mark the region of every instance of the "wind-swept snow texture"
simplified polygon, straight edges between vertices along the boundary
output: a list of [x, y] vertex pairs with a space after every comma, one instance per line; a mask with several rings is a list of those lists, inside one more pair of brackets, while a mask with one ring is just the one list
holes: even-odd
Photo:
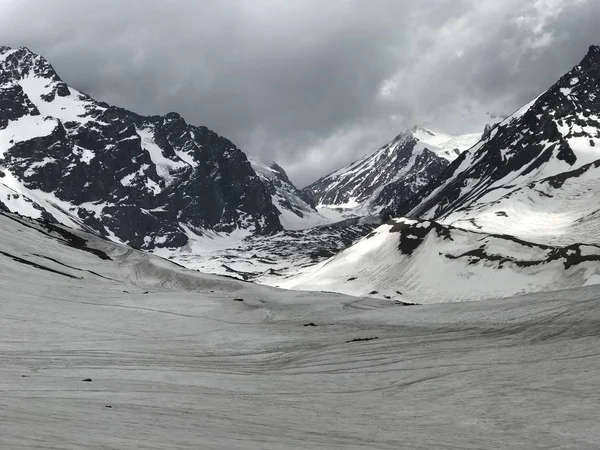
[[599, 348], [600, 294], [596, 287], [484, 302], [404, 307], [391, 301], [314, 293], [288, 292], [188, 271], [156, 257], [81, 233], [75, 236], [67, 231], [0, 213], [0, 392], [0, 448], [13, 450], [102, 448], [126, 450], [243, 449], [491, 449], [597, 449], [600, 445]]

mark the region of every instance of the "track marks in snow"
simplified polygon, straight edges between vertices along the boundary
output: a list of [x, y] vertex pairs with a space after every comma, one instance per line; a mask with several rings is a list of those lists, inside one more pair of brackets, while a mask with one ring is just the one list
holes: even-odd
[[[599, 448], [600, 436], [597, 425], [600, 358], [598, 347], [600, 296], [596, 287], [483, 302], [402, 307], [380, 299], [358, 299], [323, 293], [289, 292], [191, 272], [168, 262], [99, 239], [87, 242], [113, 258], [106, 261], [0, 217], [0, 240], [3, 250], [21, 257], [34, 253], [83, 270], [92, 270], [111, 280], [93, 276], [73, 280], [0, 258], [0, 355], [0, 447], [19, 450], [44, 449], [118, 448], [123, 450], [170, 449], [418, 449]], [[361, 342], [346, 341], [375, 336], [380, 339]]]

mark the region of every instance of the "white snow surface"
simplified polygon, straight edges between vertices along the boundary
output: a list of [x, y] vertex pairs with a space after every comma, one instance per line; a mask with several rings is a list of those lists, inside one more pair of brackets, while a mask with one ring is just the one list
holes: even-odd
[[19, 213], [27, 217], [35, 218], [36, 219], [41, 218], [42, 212], [40, 208], [36, 208], [37, 204], [27, 197], [7, 186], [6, 184], [0, 183], [0, 202], [6, 206], [12, 213]]
[[418, 126], [412, 129], [413, 134], [419, 141], [428, 146], [429, 149], [440, 156], [450, 161], [454, 161], [461, 153], [477, 144], [481, 138], [481, 133], [475, 133], [460, 135], [454, 135], [431, 130], [424, 127]]
[[9, 171], [0, 167], [4, 175], [0, 180], [0, 191], [6, 194], [0, 196], [0, 201], [8, 207], [11, 212], [36, 219], [41, 217], [41, 211], [45, 210], [52, 215], [55, 219], [68, 226], [78, 228], [85, 228], [78, 219], [76, 213], [76, 207], [69, 203], [58, 199], [52, 194], [38, 190], [28, 189]]
[[53, 119], [40, 116], [31, 116], [27, 115], [22, 117], [17, 120], [9, 121], [7, 127], [0, 130], [0, 160], [7, 150], [15, 144], [33, 139], [38, 137], [42, 137], [50, 135], [58, 125], [57, 121]]
[[[171, 172], [173, 172], [185, 168], [188, 164], [182, 160], [178, 160], [174, 161], [164, 156], [160, 147], [156, 143], [154, 137], [154, 131], [150, 128], [137, 128], [136, 131], [141, 139], [143, 149], [149, 153], [151, 159], [155, 166], [157, 174], [164, 180], [167, 185], [171, 182]], [[155, 193], [160, 192], [160, 188], [154, 189]], [[147, 182], [152, 182], [148, 178]]]
[[597, 190], [600, 169], [592, 166], [580, 176], [567, 179], [559, 189], [555, 189], [548, 183], [541, 181], [521, 188], [497, 189], [493, 196], [489, 194], [483, 197], [469, 210], [457, 211], [442, 220], [442, 222], [474, 231], [483, 230], [488, 232], [510, 234], [534, 242], [547, 243], [553, 245], [567, 245], [577, 243], [600, 243], [600, 223], [596, 217], [600, 209], [598, 205]]
[[[89, 236], [89, 246], [108, 253], [110, 261], [70, 247], [31, 228], [31, 223], [0, 216], [0, 352], [4, 361], [0, 366], [0, 448], [13, 450], [54, 449], [182, 450], [187, 449], [344, 449], [596, 449], [600, 446], [599, 361], [600, 291], [595, 287], [490, 301], [404, 307], [383, 300], [318, 293], [289, 292], [188, 271], [156, 257]], [[13, 256], [46, 269], [13, 260]], [[371, 341], [347, 342], [377, 337]]]
[[[432, 223], [412, 221], [407, 219], [397, 219], [381, 226], [352, 246], [318, 265], [301, 269], [299, 273], [282, 280], [270, 279], [266, 283], [288, 289], [311, 290], [335, 292], [356, 296], [368, 295], [395, 300], [422, 303], [454, 302], [476, 300], [550, 290], [555, 290], [588, 285], [598, 282], [600, 263], [593, 260], [565, 268], [565, 259], [549, 260], [552, 250], [534, 246], [499, 236], [456, 229], [450, 230], [450, 238], [437, 234], [433, 229], [409, 256], [400, 250], [400, 237], [402, 233], [409, 239], [420, 240], [413, 230], [399, 231], [395, 230], [397, 224], [411, 224], [416, 228], [429, 228]], [[586, 247], [587, 254], [597, 255], [600, 246]], [[491, 257], [478, 257], [477, 252], [483, 249]]]
[[[57, 95], [51, 102], [46, 101], [41, 97], [51, 92], [54, 87], [54, 83], [43, 77], [40, 77], [35, 74], [20, 79], [18, 82], [29, 99], [38, 109], [43, 116], [56, 118], [63, 122], [75, 121], [83, 124], [88, 122], [93, 119], [88, 116], [88, 109], [92, 102], [75, 89], [69, 87], [70, 95], [63, 97]], [[101, 109], [96, 104], [93, 108]]]

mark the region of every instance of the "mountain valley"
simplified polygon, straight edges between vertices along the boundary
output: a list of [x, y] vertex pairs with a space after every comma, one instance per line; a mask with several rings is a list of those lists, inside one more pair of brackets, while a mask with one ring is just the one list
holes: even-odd
[[0, 47], [0, 415], [0, 448], [22, 450], [124, 449], [416, 449], [596, 449], [600, 447], [599, 408], [600, 234], [598, 187], [600, 149], [600, 47], [592, 46], [582, 62], [536, 99], [479, 134], [451, 135], [418, 126], [402, 132], [387, 144], [300, 190], [279, 164], [248, 156], [229, 140], [202, 126], [189, 125], [178, 113], [147, 117], [94, 99], [62, 81], [47, 60], [25, 48]]
[[293, 289], [322, 290], [421, 303], [478, 299], [590, 285], [600, 281], [595, 196], [596, 145], [600, 143], [598, 110], [593, 92], [600, 78], [600, 52], [593, 46], [582, 62], [537, 99], [480, 134], [454, 136], [417, 126], [402, 133], [383, 147], [300, 190], [296, 188], [280, 165], [248, 157], [230, 142], [205, 128], [188, 125], [177, 113], [146, 117], [96, 101], [65, 84], [46, 60], [26, 49], [0, 48], [0, 206], [7, 211], [66, 225], [150, 252], [196, 270]]

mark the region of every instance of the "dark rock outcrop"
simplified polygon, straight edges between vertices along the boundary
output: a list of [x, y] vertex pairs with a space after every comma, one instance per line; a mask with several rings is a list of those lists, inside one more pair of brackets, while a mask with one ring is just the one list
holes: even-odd
[[410, 130], [399, 135], [389, 143], [375, 152], [325, 177], [303, 189], [317, 204], [343, 208], [364, 207], [377, 212], [386, 211], [406, 201], [439, 176], [449, 164], [448, 160], [439, 156], [417, 140]]
[[46, 60], [25, 48], [15, 49], [0, 46], [0, 135], [5, 136], [0, 142], [0, 166], [32, 192], [51, 193], [58, 201], [56, 206], [85, 226], [104, 236], [110, 236], [137, 248], [178, 247], [186, 245], [190, 233], [200, 233], [206, 229], [229, 232], [237, 228], [248, 229], [257, 234], [270, 234], [282, 228], [268, 188], [255, 173], [245, 154], [228, 140], [206, 128], [190, 125], [176, 113], [147, 117], [97, 101], [65, 84]]
[[464, 153], [445, 170], [436, 181], [429, 185], [417, 195], [396, 207], [393, 212], [394, 217], [406, 216], [418, 218], [442, 219], [450, 214], [458, 212], [464, 214], [481, 207], [480, 200], [492, 192], [503, 192], [503, 199], [520, 191], [533, 190], [544, 184], [554, 187], [563, 179], [579, 176], [594, 166], [594, 151], [578, 150], [588, 145], [592, 150], [596, 145], [600, 128], [600, 47], [592, 46], [580, 64], [560, 78], [558, 82], [531, 103], [491, 129], [487, 129], [483, 140], [479, 145]]

